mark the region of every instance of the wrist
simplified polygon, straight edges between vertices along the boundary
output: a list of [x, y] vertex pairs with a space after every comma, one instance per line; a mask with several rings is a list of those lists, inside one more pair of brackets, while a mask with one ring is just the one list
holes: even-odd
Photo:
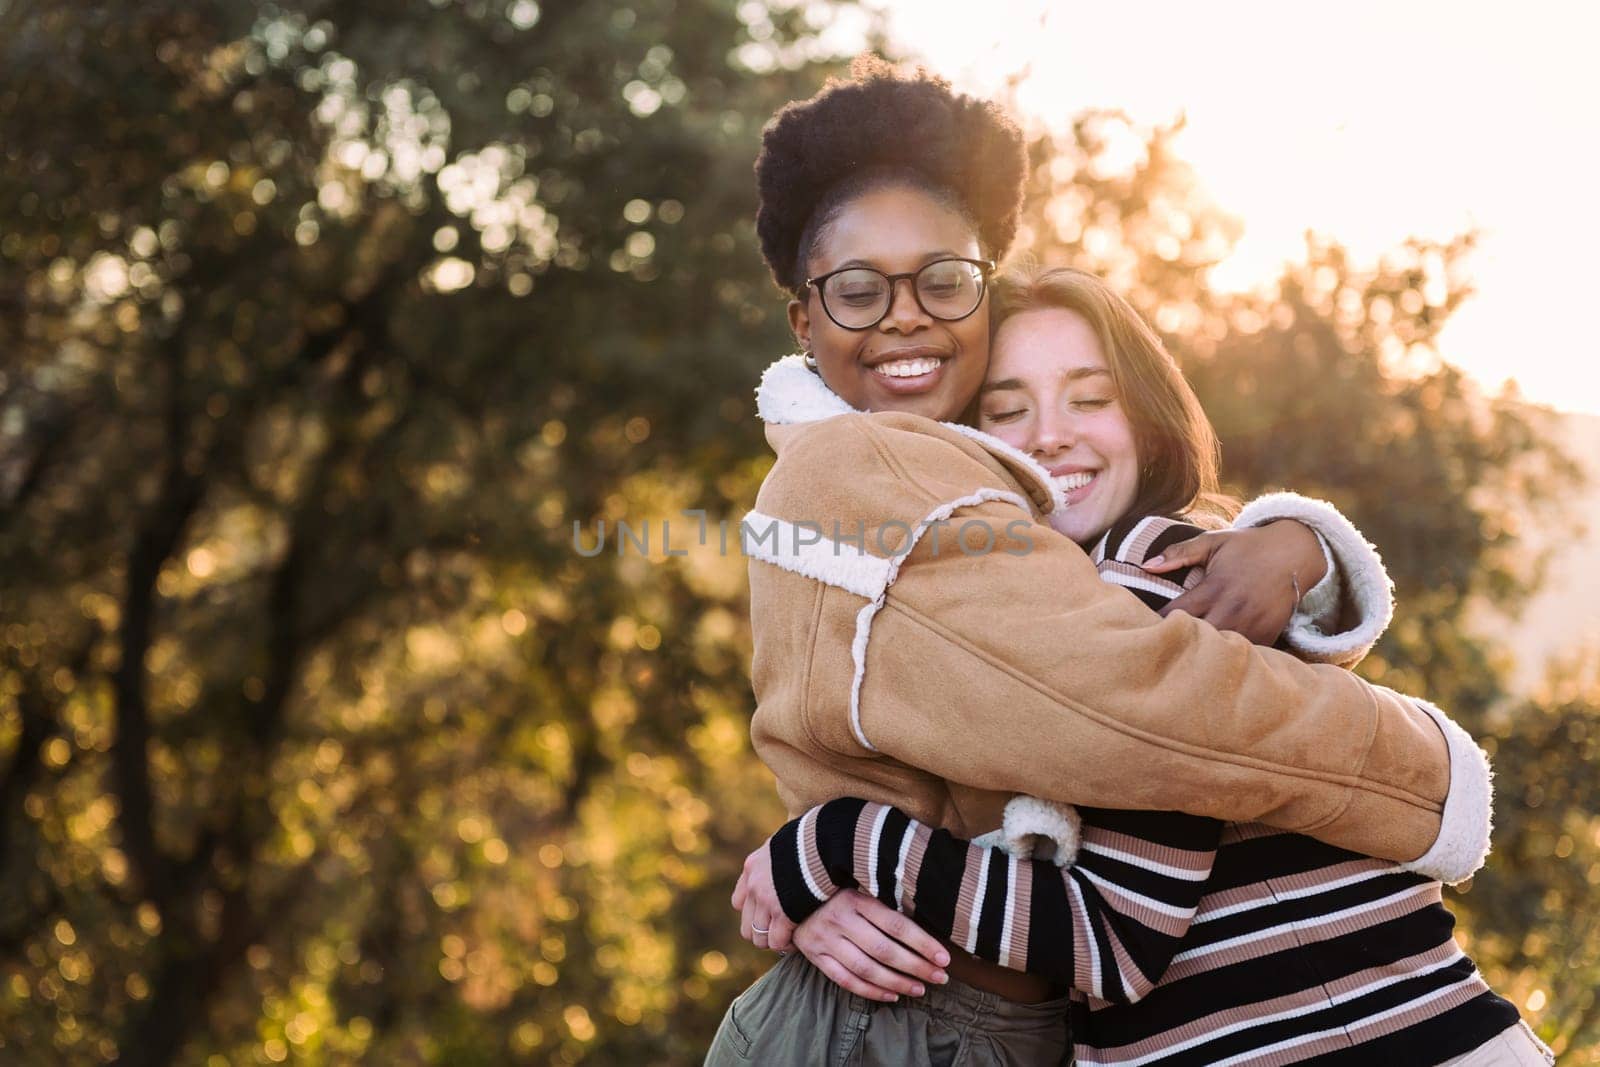
[[780, 829], [768, 842], [774, 888], [785, 916], [798, 925], [841, 890], [858, 887], [857, 874], [853, 867], [858, 824], [869, 807], [868, 802], [857, 798], [839, 798], [812, 808]]
[[1285, 518], [1267, 524], [1268, 528], [1274, 528], [1292, 544], [1292, 570], [1300, 590], [1308, 591], [1322, 581], [1328, 572], [1327, 556], [1316, 532], [1308, 525], [1298, 520]]
[[816, 808], [805, 815], [788, 823], [769, 839], [767, 846], [771, 866], [774, 891], [784, 915], [796, 925], [802, 923], [831, 898], [837, 887], [825, 875], [820, 885], [813, 874], [805, 868], [803, 856], [807, 849], [807, 840], [813, 840], [814, 829], [808, 824], [815, 818]]

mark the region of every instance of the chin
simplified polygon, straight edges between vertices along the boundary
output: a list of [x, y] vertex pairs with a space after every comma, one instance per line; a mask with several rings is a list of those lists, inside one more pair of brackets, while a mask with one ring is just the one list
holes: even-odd
[[1087, 516], [1075, 515], [1070, 504], [1065, 513], [1051, 517], [1050, 524], [1055, 530], [1087, 549], [1093, 545], [1110, 527], [1110, 523], [1098, 522]]
[[909, 397], [890, 394], [873, 396], [868, 405], [869, 410], [876, 412], [890, 412], [916, 415], [938, 420], [948, 420], [956, 416], [944, 414], [944, 406], [938, 395], [930, 394]]
[[960, 413], [947, 411], [947, 405], [938, 397], [930, 396], [925, 398], [921, 398], [919, 402], [906, 408], [911, 413], [923, 416], [938, 421], [950, 421], [956, 419]]

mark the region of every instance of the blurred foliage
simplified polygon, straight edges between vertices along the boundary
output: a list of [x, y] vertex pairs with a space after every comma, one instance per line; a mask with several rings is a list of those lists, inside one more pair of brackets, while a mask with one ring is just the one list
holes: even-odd
[[[696, 1063], [727, 1001], [769, 962], [739, 942], [726, 900], [740, 859], [781, 817], [768, 775], [750, 753], [743, 561], [718, 553], [716, 523], [747, 508], [768, 462], [748, 401], [758, 368], [788, 346], [781, 305], [755, 254], [750, 166], [762, 121], [837, 65], [821, 34], [849, 5], [660, 0], [606, 6], [566, 0], [286, 0], [280, 3], [0, 0], [0, 1059], [13, 1063]], [[1534, 699], [1508, 699], [1493, 648], [1462, 626], [1475, 599], [1512, 605], [1538, 576], [1518, 549], [1517, 524], [1556, 504], [1572, 470], [1514, 403], [1477, 395], [1433, 350], [1437, 329], [1462, 298], [1469, 241], [1407, 245], [1368, 270], [1319, 241], [1270, 293], [1218, 295], [1206, 278], [1238, 233], [1170, 149], [1171, 134], [1098, 113], [1035, 145], [1035, 192], [1024, 243], [1037, 255], [1106, 272], [1167, 334], [1219, 425], [1228, 475], [1242, 493], [1287, 484], [1337, 500], [1386, 552], [1402, 608], [1368, 675], [1435, 696], [1499, 747], [1501, 851], [1460, 903], [1480, 962], [1562, 1048], [1595, 1048], [1600, 837], [1591, 777], [1600, 681], [1580, 663]], [[683, 518], [672, 547], [586, 558], [573, 551], [573, 523], [679, 519], [684, 507], [707, 511], [706, 545]]]

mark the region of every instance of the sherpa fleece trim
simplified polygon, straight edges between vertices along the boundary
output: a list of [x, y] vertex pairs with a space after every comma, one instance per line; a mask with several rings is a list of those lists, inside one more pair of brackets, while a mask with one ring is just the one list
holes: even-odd
[[858, 614], [855, 637], [851, 645], [854, 669], [850, 697], [850, 720], [852, 730], [858, 742], [869, 751], [878, 751], [865, 734], [860, 714], [860, 692], [864, 679], [866, 654], [872, 621], [885, 604], [888, 590], [898, 576], [901, 565], [931, 525], [945, 521], [957, 510], [993, 501], [1007, 502], [1017, 507], [1026, 515], [1032, 515], [1032, 508], [1024, 497], [1008, 491], [986, 488], [964, 497], [941, 504], [916, 525], [901, 552], [890, 559], [887, 577], [881, 590]]
[[1483, 866], [1491, 847], [1493, 804], [1492, 770], [1487, 755], [1468, 733], [1433, 704], [1418, 698], [1410, 698], [1437, 723], [1446, 738], [1450, 755], [1451, 782], [1445, 802], [1440, 834], [1431, 848], [1419, 858], [1401, 865], [1402, 869], [1425, 875], [1450, 884], [1456, 884], [1470, 877]]
[[[790, 355], [777, 360], [766, 369], [756, 392], [758, 417], [769, 424], [788, 425], [808, 423], [840, 415], [859, 412], [830, 389], [818, 374], [807, 367], [801, 355]], [[1050, 514], [1067, 507], [1064, 494], [1047, 470], [1036, 460], [1000, 439], [969, 426], [947, 421], [939, 424], [976, 441], [990, 451], [1001, 454], [1036, 477], [1050, 495], [1051, 505]]]
[[863, 545], [827, 538], [816, 525], [793, 523], [751, 510], [740, 523], [740, 546], [745, 555], [845, 590], [868, 599], [876, 598], [890, 582], [890, 560], [870, 554]]
[[1374, 645], [1390, 623], [1393, 612], [1392, 583], [1378, 553], [1353, 524], [1331, 503], [1289, 492], [1277, 492], [1257, 497], [1243, 508], [1234, 522], [1234, 528], [1252, 527], [1287, 518], [1299, 521], [1317, 533], [1334, 561], [1359, 615], [1355, 627], [1340, 633], [1327, 633], [1319, 624], [1336, 587], [1324, 589], [1321, 582], [1301, 601], [1285, 634], [1291, 648], [1309, 661], [1348, 664], [1359, 660]]
[[1018, 465], [1030, 471], [1043, 483], [1050, 495], [1051, 507], [1044, 515], [1049, 515], [1065, 511], [1069, 506], [1058, 482], [1041, 463], [1012, 445], [994, 436], [970, 426], [952, 422], [941, 422], [941, 425], [953, 430], [977, 442], [988, 450], [1005, 455]]
[[1055, 848], [1051, 861], [1058, 867], [1070, 867], [1077, 858], [1082, 838], [1080, 814], [1072, 806], [1027, 795], [1017, 795], [1008, 801], [1004, 811], [1000, 843], [1007, 852], [1020, 859], [1032, 859], [1043, 840], [1054, 842]]
[[1322, 632], [1331, 632], [1338, 624], [1340, 604], [1340, 590], [1339, 569], [1327, 537], [1319, 531], [1313, 528], [1325, 565], [1325, 574], [1302, 598], [1291, 621], [1291, 625], [1314, 626]]
[[817, 421], [856, 410], [826, 386], [818, 374], [807, 368], [801, 355], [793, 354], [775, 361], [764, 371], [756, 393], [758, 415], [764, 422], [781, 425], [798, 424]]
[[867, 751], [877, 751], [865, 734], [861, 723], [860, 692], [864, 679], [866, 651], [873, 619], [881, 608], [903, 562], [929, 527], [945, 521], [957, 510], [991, 501], [1008, 502], [1030, 516], [1033, 511], [1024, 496], [1004, 490], [988, 488], [938, 506], [913, 528], [909, 539], [891, 558], [873, 556], [863, 546], [826, 537], [817, 526], [794, 523], [751, 510], [740, 523], [740, 547], [748, 556], [865, 598], [869, 601], [858, 614], [852, 647], [853, 673], [850, 702], [850, 723], [855, 738]]

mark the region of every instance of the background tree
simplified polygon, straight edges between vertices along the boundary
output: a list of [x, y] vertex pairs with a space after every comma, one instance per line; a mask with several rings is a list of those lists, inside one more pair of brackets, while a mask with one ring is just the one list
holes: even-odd
[[750, 165], [762, 114], [815, 84], [800, 18], [711, 3], [361, 3], [8, 3], [0, 12], [6, 358], [4, 923], [6, 1056], [37, 1063], [318, 1057], [501, 1062], [508, 1054], [642, 1058], [704, 1038], [710, 1003], [687, 1029], [666, 1024], [728, 968], [700, 954], [731, 939], [688, 888], [703, 883], [713, 807], [742, 844], [776, 811], [741, 752], [745, 694], [736, 579], [578, 558], [567, 545], [568, 517], [634, 515], [745, 496], [759, 440], [747, 412], [751, 376], [783, 339], [754, 267]]
[[[748, 401], [759, 368], [789, 341], [754, 246], [752, 162], [760, 125], [780, 102], [809, 93], [835, 62], [816, 34], [850, 6], [644, 0], [617, 7], [557, 0], [288, 0], [276, 2], [0, 2], [0, 1009], [0, 1057], [16, 1063], [696, 1062], [727, 1001], [770, 961], [739, 943], [725, 902], [739, 860], [781, 816], [767, 774], [749, 753], [744, 563], [717, 552], [716, 520], [743, 514], [769, 461]], [[1532, 901], [1577, 906], [1597, 869], [1573, 733], [1594, 717], [1592, 695], [1491, 720], [1499, 693], [1492, 655], [1459, 627], [1467, 602], [1517, 592], [1511, 505], [1546, 498], [1562, 466], [1524, 419], [1421, 356], [1460, 297], [1463, 245], [1406, 247], [1375, 273], [1318, 244], [1271, 295], [1221, 297], [1206, 282], [1234, 232], [1201, 198], [1164, 132], [1088, 115], [1066, 136], [1038, 143], [1033, 248], [1110, 272], [1172, 339], [1223, 430], [1230, 476], [1241, 489], [1285, 483], [1336, 498], [1386, 550], [1405, 612], [1370, 670], [1385, 681], [1428, 688], [1491, 726], [1519, 769], [1517, 859], [1480, 879], [1484, 959], [1527, 990], [1548, 989], [1547, 1031], [1592, 1046], [1593, 1008], [1555, 966], [1593, 967], [1592, 934], [1551, 921]], [[616, 521], [677, 519], [684, 507], [708, 512], [707, 545], [681, 520], [688, 557], [617, 550]], [[575, 552], [574, 520], [587, 546], [610, 523], [605, 553]]]

